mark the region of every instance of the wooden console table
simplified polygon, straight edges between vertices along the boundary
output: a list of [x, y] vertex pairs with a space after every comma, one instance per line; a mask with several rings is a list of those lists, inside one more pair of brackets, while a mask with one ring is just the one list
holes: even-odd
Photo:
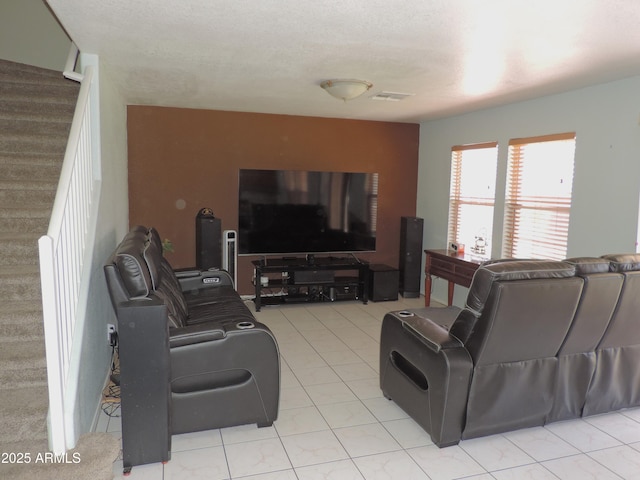
[[425, 306], [429, 306], [430, 302], [432, 282], [432, 276], [436, 276], [448, 280], [448, 305], [452, 305], [455, 284], [461, 285], [465, 287], [469, 287], [475, 272], [483, 261], [470, 256], [447, 250], [424, 250], [426, 255], [425, 276]]

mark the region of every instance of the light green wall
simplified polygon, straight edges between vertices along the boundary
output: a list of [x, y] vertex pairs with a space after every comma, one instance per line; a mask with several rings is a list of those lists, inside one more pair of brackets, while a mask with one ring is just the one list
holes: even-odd
[[[453, 145], [492, 141], [499, 141], [498, 173], [492, 256], [500, 257], [508, 140], [512, 138], [576, 131], [576, 150], [572, 210], [570, 222], [567, 256], [598, 256], [606, 253], [635, 252], [638, 227], [640, 188], [640, 76], [623, 80], [449, 118], [421, 123], [417, 215], [425, 219], [424, 248], [446, 248], [450, 162], [450, 150]], [[432, 298], [441, 301], [446, 298], [446, 283], [439, 279], [435, 284]], [[466, 288], [456, 287], [455, 304], [463, 305], [466, 294]]]
[[0, 58], [6, 60], [27, 64], [49, 69], [63, 71], [71, 42], [67, 35], [51, 13], [43, 0], [0, 0]]

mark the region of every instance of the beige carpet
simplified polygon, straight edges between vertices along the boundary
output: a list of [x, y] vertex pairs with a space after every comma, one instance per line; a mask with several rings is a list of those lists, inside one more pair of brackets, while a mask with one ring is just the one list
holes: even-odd
[[7, 61], [0, 61], [0, 345], [0, 455], [31, 453], [31, 465], [5, 464], [12, 458], [0, 458], [0, 478], [79, 479], [93, 479], [112, 478], [111, 467], [119, 449], [118, 442], [106, 435], [90, 434], [82, 438], [77, 449], [81, 463], [61, 465], [49, 462], [35, 463], [36, 456], [47, 453], [46, 419], [48, 408], [48, 396], [38, 257], [38, 238], [46, 233], [80, 84], [63, 79], [62, 73]]
[[[13, 451], [14, 454], [29, 452], [28, 460], [24, 455], [20, 457], [24, 463], [0, 463], [0, 478], [18, 480], [113, 480], [112, 465], [120, 453], [120, 441], [108, 433], [91, 433], [81, 437], [75, 449], [69, 451], [64, 455], [57, 458], [47, 454], [46, 441], [38, 447]], [[8, 458], [7, 460], [16, 462], [17, 458]]]

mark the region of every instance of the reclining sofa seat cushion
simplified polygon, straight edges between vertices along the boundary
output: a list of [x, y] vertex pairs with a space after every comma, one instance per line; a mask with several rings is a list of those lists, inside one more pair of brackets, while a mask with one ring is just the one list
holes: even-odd
[[562, 420], [581, 417], [586, 399], [587, 392], [596, 368], [596, 349], [608, 326], [618, 301], [623, 282], [623, 274], [610, 272], [610, 262], [604, 258], [578, 257], [565, 260], [576, 268], [576, 274], [584, 280], [584, 284], [580, 302], [570, 329], [558, 354], [558, 373], [553, 407], [547, 418], [547, 423]]
[[610, 254], [602, 257], [610, 262], [610, 271], [621, 274], [624, 278], [622, 289], [616, 307], [608, 327], [596, 349], [597, 361], [596, 369], [588, 392], [583, 414], [591, 415], [640, 405], [640, 333], [640, 254]]

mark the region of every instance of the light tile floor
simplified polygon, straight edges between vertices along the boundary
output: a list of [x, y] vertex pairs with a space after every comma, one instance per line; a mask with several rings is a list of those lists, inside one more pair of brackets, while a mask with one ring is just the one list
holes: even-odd
[[[462, 479], [485, 480], [559, 479], [570, 480], [640, 479], [640, 408], [464, 441], [456, 446], [440, 449], [433, 445], [428, 435], [391, 401], [383, 398], [378, 385], [379, 334], [383, 316], [387, 311], [421, 307], [423, 299], [401, 299], [396, 302], [369, 303], [341, 302], [263, 308], [255, 317], [270, 327], [278, 340], [282, 358], [281, 398], [279, 416], [273, 427], [259, 429], [252, 425], [173, 436], [172, 459], [165, 465], [157, 464], [134, 467], [128, 479], [169, 480], [197, 479], [296, 480]], [[120, 420], [102, 415], [97, 428], [120, 437]], [[122, 477], [122, 460], [114, 462], [114, 476]]]

